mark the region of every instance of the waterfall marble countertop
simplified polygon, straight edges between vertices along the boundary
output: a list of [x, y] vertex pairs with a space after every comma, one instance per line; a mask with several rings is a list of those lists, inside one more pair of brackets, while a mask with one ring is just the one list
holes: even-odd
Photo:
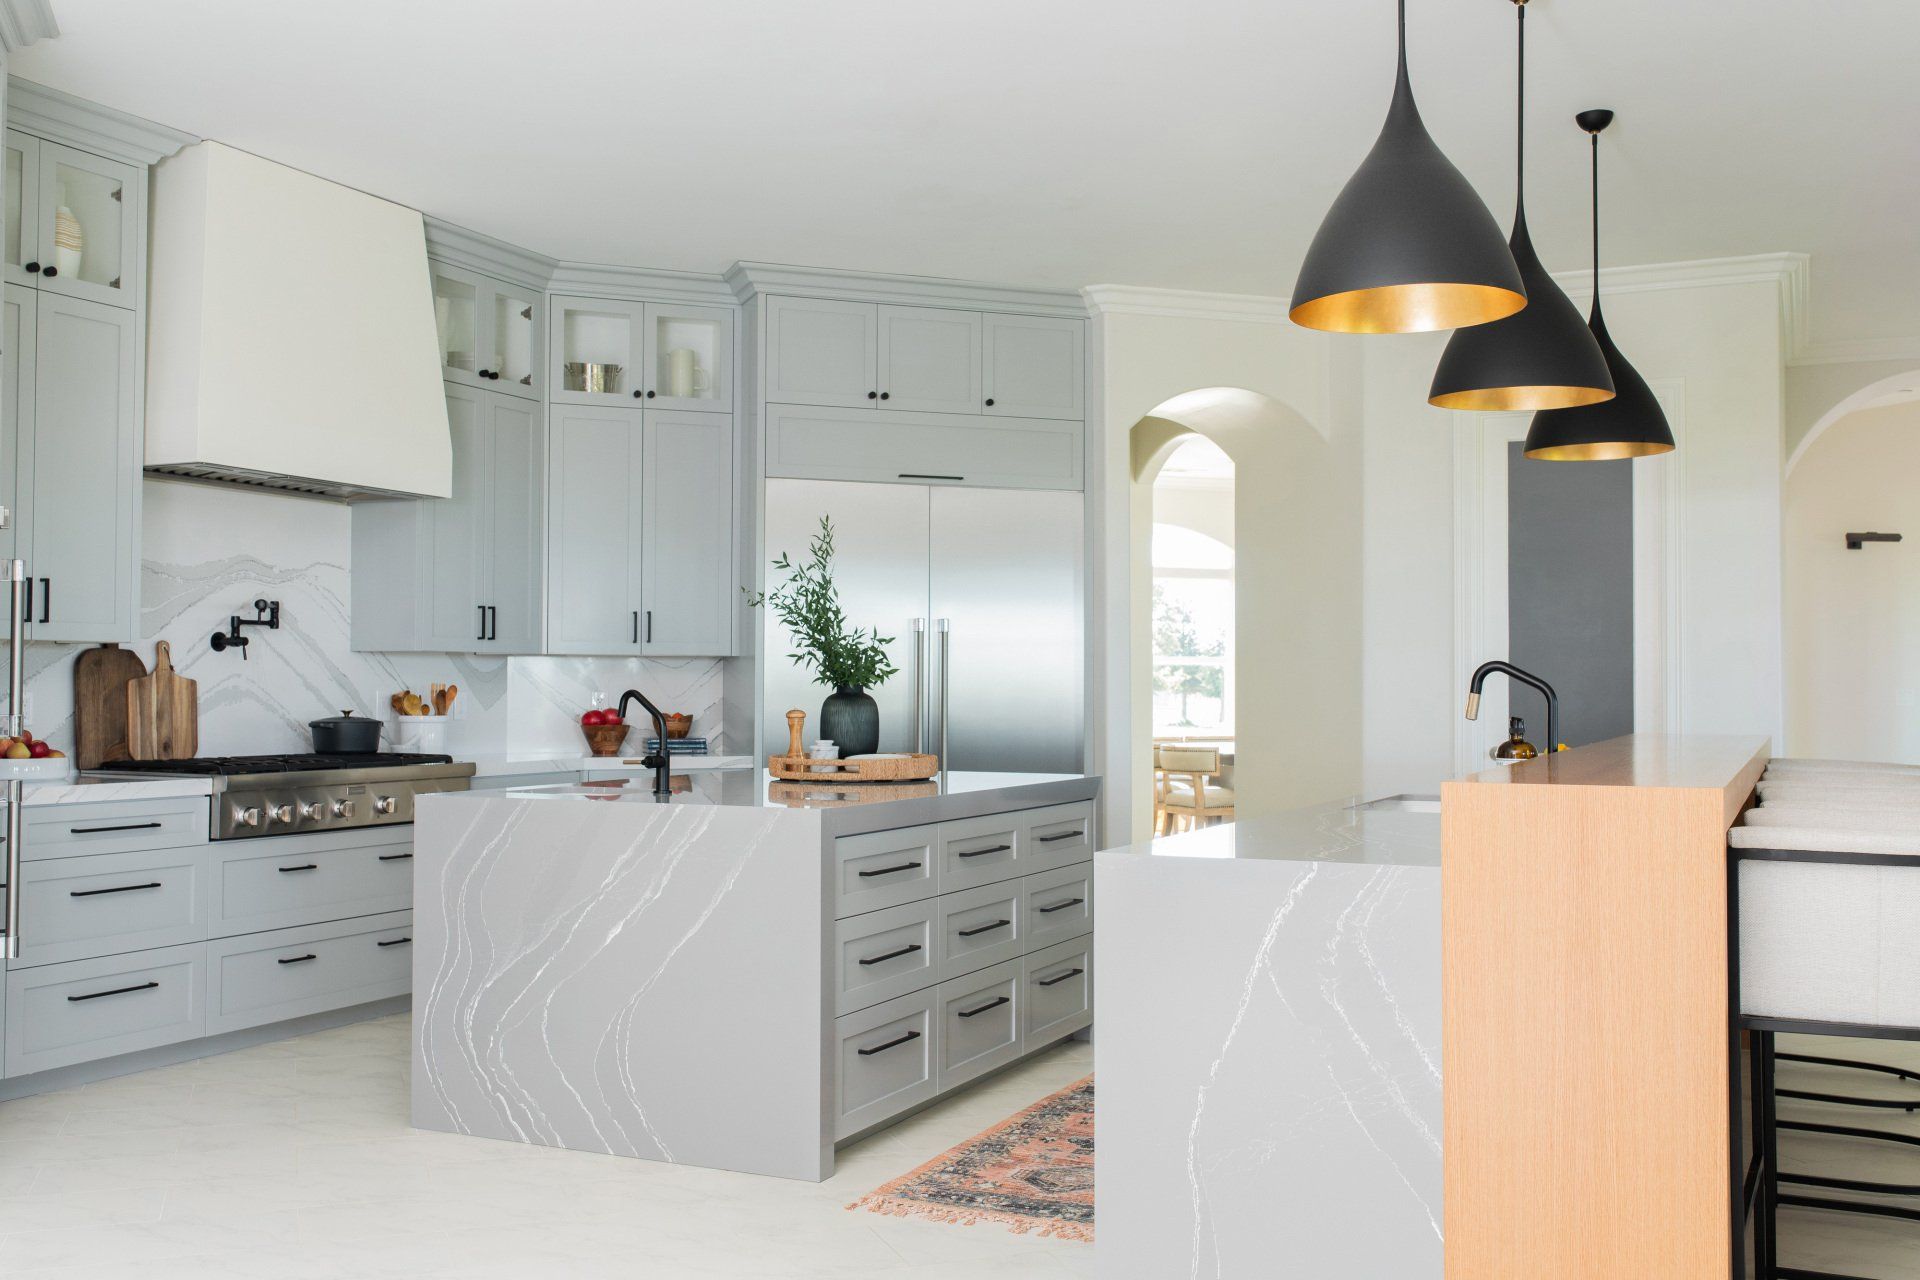
[[1100, 1139], [1098, 1271], [1103, 1280], [1270, 1275], [1385, 1276], [1414, 1280], [1442, 1275], [1440, 821], [1435, 800], [1397, 798], [1368, 806], [1328, 805], [1100, 852], [1095, 856], [1100, 938], [1096, 1009]]
[[161, 799], [180, 797], [209, 797], [212, 793], [212, 779], [207, 777], [187, 777], [144, 779], [131, 779], [109, 775], [82, 775], [65, 780], [27, 781], [22, 794], [27, 807], [54, 805]]

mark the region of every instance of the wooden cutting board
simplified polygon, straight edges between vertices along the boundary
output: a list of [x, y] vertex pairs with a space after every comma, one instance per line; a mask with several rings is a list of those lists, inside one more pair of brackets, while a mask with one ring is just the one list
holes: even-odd
[[82, 651], [74, 664], [75, 764], [80, 769], [93, 769], [104, 761], [134, 759], [129, 744], [127, 686], [131, 680], [148, 675], [145, 665], [135, 653], [112, 643]]
[[127, 686], [128, 740], [132, 758], [146, 760], [185, 759], [197, 753], [197, 681], [179, 676], [172, 667], [169, 643], [158, 641], [153, 673], [130, 680]]

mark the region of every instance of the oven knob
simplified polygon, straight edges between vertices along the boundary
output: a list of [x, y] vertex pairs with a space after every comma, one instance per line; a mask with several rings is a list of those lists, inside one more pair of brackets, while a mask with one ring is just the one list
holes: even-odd
[[257, 807], [249, 807], [243, 808], [236, 806], [233, 813], [234, 821], [238, 824], [256, 828], [261, 822], [261, 810]]
[[289, 823], [293, 821], [294, 815], [294, 806], [290, 804], [268, 804], [267, 809], [267, 817], [269, 822]]
[[323, 805], [318, 802], [302, 802], [299, 806], [299, 813], [302, 818], [309, 820], [319, 820], [323, 815]]
[[373, 807], [376, 813], [384, 815], [391, 815], [397, 812], [397, 802], [394, 796], [380, 796], [375, 799]]
[[333, 801], [331, 808], [334, 816], [344, 819], [351, 819], [353, 815], [354, 805], [352, 800], [343, 799]]

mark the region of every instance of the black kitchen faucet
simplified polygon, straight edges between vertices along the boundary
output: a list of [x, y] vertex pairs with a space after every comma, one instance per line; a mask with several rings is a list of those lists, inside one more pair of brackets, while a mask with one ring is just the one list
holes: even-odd
[[668, 737], [663, 713], [644, 695], [635, 689], [629, 689], [621, 695], [617, 710], [620, 720], [625, 720], [629, 703], [636, 700], [649, 714], [653, 722], [655, 749], [643, 758], [642, 764], [654, 770], [653, 794], [658, 799], [667, 799], [671, 793], [671, 781], [668, 751]]

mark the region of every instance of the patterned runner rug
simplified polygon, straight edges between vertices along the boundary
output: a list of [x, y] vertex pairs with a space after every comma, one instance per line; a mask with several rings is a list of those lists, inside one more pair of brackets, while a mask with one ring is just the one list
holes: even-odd
[[1092, 1241], [1094, 1228], [1094, 1077], [1088, 1076], [860, 1199], [847, 1208], [968, 1225], [983, 1221], [1003, 1225], [1018, 1235], [1038, 1230], [1041, 1235]]

